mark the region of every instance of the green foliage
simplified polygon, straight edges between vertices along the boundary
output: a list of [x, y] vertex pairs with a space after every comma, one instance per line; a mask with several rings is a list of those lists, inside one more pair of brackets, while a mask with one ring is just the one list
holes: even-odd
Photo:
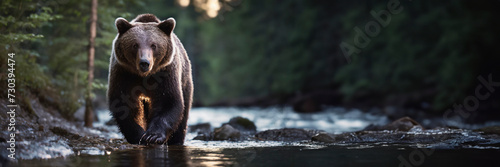
[[[205, 88], [201, 90], [204, 102], [209, 103], [219, 100], [241, 97], [247, 97], [290, 94], [302, 89], [308, 83], [306, 79], [312, 72], [311, 66], [320, 64], [315, 61], [313, 52], [310, 48], [310, 44], [303, 41], [310, 41], [313, 33], [314, 23], [318, 13], [308, 3], [296, 1], [277, 2], [269, 1], [265, 2], [245, 1], [236, 8], [238, 9], [224, 15], [224, 22], [217, 19], [206, 21], [200, 28], [202, 51], [201, 61], [205, 64], [199, 79]], [[287, 14], [284, 10], [294, 10], [303, 14], [298, 16]]]
[[[392, 16], [392, 20], [388, 26], [381, 29], [381, 33], [377, 36], [372, 38], [369, 44], [360, 54], [353, 57], [352, 63], [340, 69], [335, 78], [337, 82], [341, 83], [341, 90], [350, 101], [364, 96], [377, 97], [386, 97], [392, 94], [399, 94], [430, 90], [437, 92], [427, 102], [431, 103], [434, 110], [441, 110], [448, 107], [456, 101], [464, 98], [467, 92], [473, 85], [477, 76], [482, 71], [476, 66], [480, 63], [480, 58], [486, 56], [487, 52], [470, 49], [480, 47], [484, 44], [473, 42], [482, 36], [495, 36], [497, 30], [492, 27], [487, 28], [487, 23], [492, 22], [496, 19], [486, 11], [472, 11], [467, 4], [461, 1], [443, 2], [417, 1], [419, 2], [403, 3], [404, 9], [402, 13]], [[346, 25], [343, 30], [345, 34], [351, 34], [344, 37], [345, 41], [352, 44], [355, 36], [353, 26], [359, 26], [363, 31], [366, 20], [358, 19], [344, 19]], [[362, 12], [364, 8], [358, 8], [347, 14], [353, 18], [371, 17], [368, 11]], [[382, 6], [374, 9], [375, 11], [382, 10], [386, 6]], [[364, 23], [352, 26], [351, 22]]]
[[[42, 31], [47, 37], [44, 42], [38, 46], [44, 55], [40, 62], [47, 65], [47, 71], [53, 79], [53, 83], [60, 89], [63, 94], [63, 102], [68, 106], [73, 106], [67, 112], [71, 113], [75, 111], [83, 104], [83, 100], [86, 90], [88, 72], [87, 65], [89, 30], [90, 6], [90, 0], [83, 1], [70, 1], [63, 3], [55, 4], [53, 7], [55, 12], [65, 17], [52, 22], [50, 27], [45, 27]], [[95, 79], [94, 88], [98, 88], [97, 92], [104, 96], [108, 70], [110, 52], [113, 38], [117, 35], [113, 24], [116, 17], [123, 16], [131, 15], [120, 9], [124, 6], [124, 2], [118, 3], [113, 3], [106, 1], [98, 1], [98, 15], [97, 32], [95, 48], [94, 73]]]
[[[44, 26], [47, 26], [47, 22], [53, 20], [60, 18], [60, 15], [53, 14], [51, 8], [37, 6], [35, 2], [29, 1], [22, 2], [10, 0], [1, 1], [0, 10], [1, 14], [0, 17], [0, 55], [2, 55], [1, 64], [0, 81], [5, 88], [6, 80], [6, 76], [7, 53], [15, 53], [15, 64], [16, 94], [18, 97], [18, 101], [23, 102], [20, 97], [29, 95], [30, 92], [41, 92], [47, 87], [51, 85], [48, 77], [43, 72], [43, 67], [38, 64], [37, 60], [41, 55], [29, 46], [40, 41], [44, 36], [38, 33], [37, 34], [37, 29]], [[5, 96], [5, 89], [2, 89], [2, 97]]]
[[[16, 77], [17, 89], [25, 95], [34, 94], [45, 99], [51, 99], [55, 100], [55, 108], [65, 115], [70, 115], [82, 105], [87, 76], [88, 34], [88, 20], [90, 16], [90, 1], [49, 1], [45, 2], [31, 1], [17, 1], [7, 0], [2, 2], [0, 9], [2, 13], [0, 17], [0, 51], [2, 55], [12, 52], [16, 53]], [[95, 73], [95, 81], [92, 86], [103, 96], [106, 89], [107, 74], [112, 40], [117, 35], [113, 24], [116, 17], [126, 17], [131, 15], [122, 9], [131, 0], [114, 3], [106, 1], [99, 1], [98, 20], [98, 26], [96, 42]], [[6, 83], [3, 73], [7, 70], [2, 70], [2, 85]], [[6, 59], [1, 59], [2, 69], [4, 68]]]
[[[116, 1], [99, 1], [96, 46], [94, 92], [101, 97], [105, 94], [112, 40], [117, 34], [114, 23], [116, 17], [123, 17], [129, 20], [142, 13], [152, 13], [163, 19], [174, 17], [177, 21], [175, 32], [183, 43], [191, 59], [195, 84], [195, 101], [206, 104], [239, 98], [270, 96], [284, 98], [310, 91], [339, 89], [347, 102], [371, 99], [382, 105], [386, 100], [402, 95], [414, 97], [416, 102], [429, 102], [434, 110], [442, 110], [470, 93], [474, 86], [478, 75], [500, 71], [498, 52], [490, 53], [496, 46], [499, 34], [500, 22], [496, 21], [498, 2], [441, 1], [437, 2], [425, 1], [402, 2], [403, 10], [400, 14], [392, 15], [390, 24], [381, 30], [359, 54], [351, 57], [352, 62], [348, 64], [338, 45], [343, 41], [352, 44], [356, 34], [353, 28], [357, 26], [363, 30], [366, 23], [373, 20], [370, 10], [379, 11], [385, 9], [387, 1], [367, 1], [363, 3], [333, 0], [312, 2], [301, 0], [279, 1], [257, 1], [245, 0], [240, 3], [220, 0], [223, 9], [217, 18], [207, 18], [199, 6], [178, 7], [174, 0], [120, 0]], [[60, 98], [62, 112], [70, 114], [82, 105], [87, 76], [88, 28], [90, 13], [90, 1], [23, 1], [3, 0], [0, 9], [0, 54], [5, 55], [10, 52], [16, 52], [18, 78], [21, 91], [51, 92]], [[3, 85], [6, 76], [3, 69], [0, 79]], [[6, 59], [0, 59], [1, 67], [5, 69]]]

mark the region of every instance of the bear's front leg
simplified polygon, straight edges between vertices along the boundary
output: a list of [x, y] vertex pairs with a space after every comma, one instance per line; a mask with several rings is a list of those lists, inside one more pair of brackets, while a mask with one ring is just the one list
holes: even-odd
[[[155, 144], [165, 144], [179, 125], [182, 120], [183, 116], [183, 111], [184, 107], [181, 96], [166, 95], [161, 98], [154, 98], [152, 110], [153, 112], [149, 119], [146, 131], [142, 137], [141, 136], [140, 144], [146, 144], [144, 145]], [[179, 95], [180, 93], [176, 94]]]
[[[138, 123], [135, 119], [138, 115], [137, 111], [140, 111], [139, 101], [134, 100], [130, 94], [127, 94], [127, 91], [123, 92], [119, 91], [122, 89], [115, 89], [120, 87], [112, 84], [116, 83], [110, 82], [111, 87], [108, 92], [108, 98], [109, 109], [120, 130], [129, 143], [134, 144], [138, 144], [141, 138], [144, 133], [144, 129]], [[121, 86], [126, 86], [125, 84], [121, 84]]]

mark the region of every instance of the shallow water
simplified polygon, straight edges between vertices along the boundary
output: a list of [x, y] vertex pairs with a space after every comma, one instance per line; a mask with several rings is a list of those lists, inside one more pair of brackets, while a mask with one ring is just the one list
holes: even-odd
[[257, 131], [261, 131], [271, 129], [290, 128], [319, 129], [331, 133], [337, 133], [361, 130], [370, 124], [384, 125], [390, 122], [386, 116], [366, 113], [356, 109], [347, 110], [340, 107], [330, 107], [321, 112], [315, 113], [298, 113], [293, 111], [291, 107], [250, 108], [194, 108], [190, 113], [188, 124], [209, 123], [214, 127], [219, 127], [233, 117], [239, 116], [247, 118], [255, 123], [257, 127]]
[[[320, 144], [309, 141], [297, 142], [261, 141], [242, 141], [238, 142], [220, 141], [208, 141], [190, 140], [197, 135], [190, 132], [186, 137], [185, 146], [168, 146], [144, 147], [113, 151], [98, 147], [85, 147], [68, 151], [72, 152], [61, 158], [20, 160], [10, 165], [17, 166], [330, 166], [334, 165], [343, 166], [424, 166], [428, 165], [437, 166], [476, 166], [487, 164], [492, 165], [500, 155], [500, 149], [497, 144], [489, 145], [466, 145], [460, 144], [479, 137], [476, 132], [464, 131], [460, 141], [443, 143], [431, 145], [421, 144], [375, 143], [348, 143]], [[218, 127], [233, 117], [238, 116], [246, 117], [255, 123], [258, 131], [283, 128], [295, 128], [318, 129], [331, 133], [337, 133], [357, 131], [371, 124], [382, 125], [389, 123], [388, 117], [381, 115], [365, 113], [358, 110], [346, 110], [342, 108], [329, 108], [322, 112], [314, 114], [302, 114], [293, 112], [290, 107], [283, 108], [269, 108], [265, 109], [253, 108], [242, 109], [234, 108], [194, 108], [190, 113], [189, 125], [209, 122], [213, 128]], [[92, 132], [108, 140], [123, 138], [116, 126], [108, 126], [104, 123], [110, 119], [109, 112], [98, 112], [100, 122], [93, 124], [98, 128], [107, 130], [105, 132], [96, 130]], [[434, 135], [448, 132], [441, 130], [430, 130], [418, 135]], [[448, 133], [461, 133], [452, 131]]]
[[396, 166], [400, 165], [411, 166], [476, 166], [493, 165], [498, 164], [497, 158], [500, 154], [500, 150], [496, 149], [461, 149], [457, 150], [443, 149], [420, 149], [394, 145], [392, 146], [356, 147], [336, 146], [317, 147], [301, 146], [253, 147], [239, 148], [202, 148], [186, 146], [178, 146], [147, 148], [142, 148], [115, 152], [105, 155], [84, 155], [44, 160], [29, 160], [21, 161], [14, 166]]

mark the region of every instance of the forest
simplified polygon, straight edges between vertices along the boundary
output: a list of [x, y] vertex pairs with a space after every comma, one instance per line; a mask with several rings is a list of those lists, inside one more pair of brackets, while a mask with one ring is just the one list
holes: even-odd
[[[195, 89], [194, 106], [217, 106], [226, 105], [249, 106], [291, 105], [297, 110], [306, 112], [320, 110], [322, 105], [332, 105], [361, 108], [393, 106], [404, 109], [414, 109], [431, 114], [441, 115], [449, 111], [457, 112], [457, 105], [472, 106], [470, 121], [500, 120], [500, 96], [497, 90], [500, 85], [500, 52], [498, 48], [500, 33], [500, 1], [479, 0], [409, 1], [388, 0], [378, 1], [342, 1], [338, 0], [322, 1], [291, 0], [283, 1], [217, 0], [129, 0], [107, 1], [99, 0], [98, 5], [97, 33], [95, 43], [94, 78], [91, 97], [95, 101], [104, 101], [106, 94], [110, 55], [113, 41], [117, 33], [114, 23], [116, 18], [121, 17], [131, 20], [140, 13], [151, 13], [163, 20], [172, 17], [178, 21], [174, 31], [183, 43], [192, 62]], [[7, 53], [15, 53], [16, 71], [17, 100], [25, 110], [31, 111], [30, 99], [34, 98], [68, 116], [85, 104], [88, 72], [87, 65], [89, 27], [91, 14], [91, 0], [2, 0], [0, 7], [0, 72], [1, 98], [6, 98], [7, 70]], [[489, 95], [470, 100], [485, 81], [491, 84], [482, 88], [480, 93]]]

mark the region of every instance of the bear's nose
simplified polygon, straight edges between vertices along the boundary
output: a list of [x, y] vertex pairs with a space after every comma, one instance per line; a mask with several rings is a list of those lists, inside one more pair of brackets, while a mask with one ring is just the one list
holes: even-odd
[[143, 72], [147, 72], [149, 69], [149, 65], [150, 67], [149, 61], [145, 60], [141, 60], [139, 64], [140, 68], [141, 71]]

